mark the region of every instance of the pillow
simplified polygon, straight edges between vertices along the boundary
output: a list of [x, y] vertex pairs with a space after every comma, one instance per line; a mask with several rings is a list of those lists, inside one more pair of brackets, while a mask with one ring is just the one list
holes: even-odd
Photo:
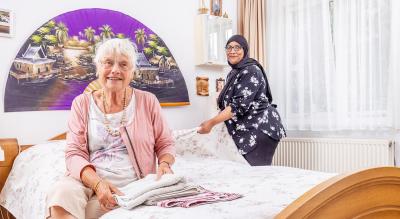
[[48, 188], [49, 188], [65, 174], [65, 147], [66, 143], [65, 139], [60, 141], [52, 141], [36, 145], [21, 153], [15, 160], [11, 171], [0, 195], [0, 205], [4, 206], [5, 208], [17, 218], [45, 218], [44, 212], [45, 206], [45, 200]]
[[209, 134], [198, 134], [197, 129], [179, 130], [174, 130], [173, 133], [176, 149], [178, 156], [182, 156], [186, 158], [210, 158], [226, 160], [237, 162], [245, 164], [248, 164], [242, 155], [240, 155], [236, 146], [233, 140], [229, 134], [224, 123], [219, 123], [221, 124], [216, 125]]

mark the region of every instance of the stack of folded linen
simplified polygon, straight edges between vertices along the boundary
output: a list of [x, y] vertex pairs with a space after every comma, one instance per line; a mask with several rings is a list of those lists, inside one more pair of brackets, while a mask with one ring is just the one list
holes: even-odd
[[161, 200], [162, 201], [157, 202], [157, 206], [168, 208], [175, 207], [180, 207], [187, 208], [196, 206], [201, 205], [208, 204], [225, 201], [229, 201], [237, 199], [242, 197], [242, 195], [233, 193], [214, 192], [202, 189], [204, 191], [196, 195], [189, 196], [177, 198]]
[[169, 200], [175, 200], [175, 199], [184, 197], [193, 196], [206, 192], [206, 190], [200, 186], [188, 185], [183, 188], [183, 189], [171, 192], [153, 196], [144, 202], [145, 205], [159, 205], [162, 201]]
[[187, 185], [183, 176], [176, 174], [164, 174], [158, 181], [155, 174], [149, 174], [144, 178], [131, 183], [120, 189], [124, 195], [120, 196], [115, 194], [114, 197], [120, 207], [127, 209], [131, 209], [141, 204], [150, 205], [156, 205], [162, 207], [190, 207], [214, 202], [234, 200], [243, 196], [238, 194], [211, 192], [199, 186]]

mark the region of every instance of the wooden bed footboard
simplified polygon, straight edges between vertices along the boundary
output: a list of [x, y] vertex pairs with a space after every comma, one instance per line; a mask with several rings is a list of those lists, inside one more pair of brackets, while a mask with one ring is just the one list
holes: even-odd
[[321, 218], [358, 218], [362, 219], [373, 218], [385, 219], [390, 218], [400, 218], [400, 168], [392, 167], [377, 167], [334, 177], [314, 187], [292, 203], [276, 216], [276, 219]]

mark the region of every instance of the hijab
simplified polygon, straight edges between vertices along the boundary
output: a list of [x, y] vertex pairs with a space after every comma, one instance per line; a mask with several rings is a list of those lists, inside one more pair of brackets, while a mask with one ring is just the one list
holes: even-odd
[[258, 66], [261, 70], [263, 74], [266, 84], [266, 96], [267, 96], [270, 103], [272, 103], [272, 99], [273, 100], [269, 84], [264, 70], [260, 63], [256, 60], [251, 58], [249, 58], [248, 51], [248, 45], [247, 41], [243, 36], [239, 35], [234, 35], [227, 41], [226, 46], [233, 41], [238, 43], [242, 48], [244, 52], [244, 56], [240, 62], [236, 64], [231, 64], [228, 60], [228, 64], [231, 66], [232, 70], [229, 74], [227, 80], [227, 82], [220, 95], [219, 96], [217, 101], [220, 108], [221, 109], [223, 105], [222, 97], [224, 96], [228, 88], [228, 87], [232, 86], [234, 77], [233, 76], [235, 75], [243, 69], [248, 66], [254, 65]]

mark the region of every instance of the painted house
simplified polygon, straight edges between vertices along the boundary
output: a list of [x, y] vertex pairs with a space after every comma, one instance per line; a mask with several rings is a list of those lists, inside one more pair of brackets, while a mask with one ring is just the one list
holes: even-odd
[[41, 46], [33, 46], [29, 45], [29, 46], [25, 52], [21, 57], [15, 59], [13, 63], [15, 70], [9, 73], [18, 80], [18, 81], [22, 79], [27, 80], [38, 78], [43, 78], [51, 76], [54, 72], [52, 67], [55, 62], [55, 60], [47, 58], [47, 57], [43, 50]]
[[152, 66], [147, 59], [143, 52], [139, 52], [141, 53], [138, 53], [137, 61], [137, 65], [138, 67], [136, 73], [135, 71], [135, 75], [134, 79], [148, 80], [152, 81], [156, 80], [158, 74], [159, 68], [157, 67]]

